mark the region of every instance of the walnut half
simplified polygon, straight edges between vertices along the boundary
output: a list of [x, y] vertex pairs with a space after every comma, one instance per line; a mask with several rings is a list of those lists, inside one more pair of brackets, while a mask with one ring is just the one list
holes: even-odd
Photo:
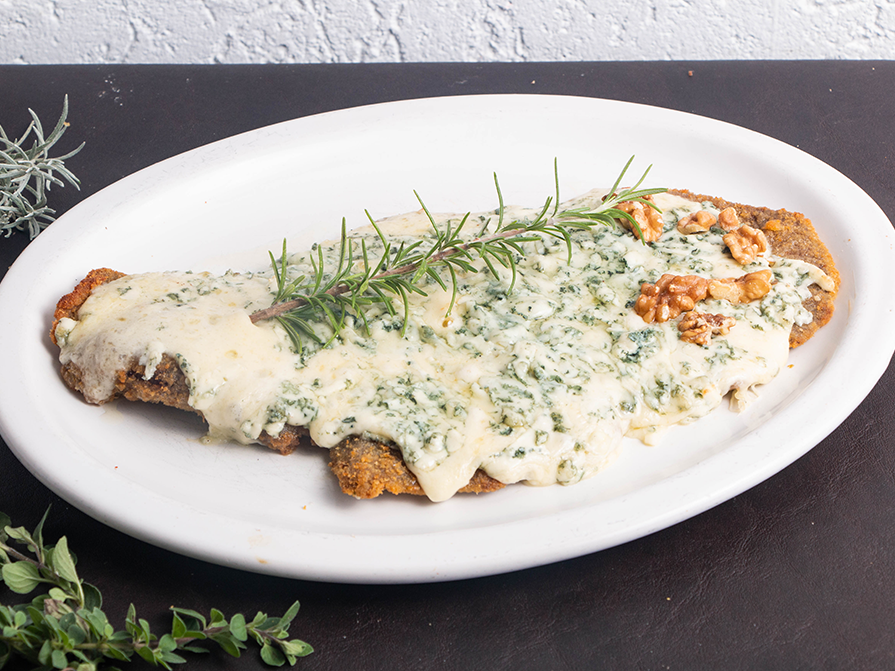
[[[637, 201], [625, 201], [617, 205], [618, 209], [630, 215], [636, 222], [640, 230], [640, 234], [635, 230], [635, 235], [644, 242], [652, 242], [660, 238], [664, 230], [664, 220], [661, 214], [656, 208]], [[629, 229], [634, 229], [631, 223], [626, 217], [619, 220]], [[652, 202], [651, 196], [645, 196], [643, 200]]]
[[663, 274], [655, 284], [645, 283], [641, 286], [641, 293], [634, 306], [634, 311], [648, 323], [657, 322], [661, 323], [677, 317], [682, 312], [692, 310], [697, 302], [706, 298], [708, 290], [709, 280], [695, 275], [680, 276], [669, 274]]
[[762, 298], [771, 290], [772, 271], [767, 269], [746, 274], [740, 277], [710, 280], [708, 287], [708, 295], [717, 299], [723, 299], [735, 304], [748, 302]]
[[726, 335], [737, 321], [732, 317], [719, 314], [701, 313], [694, 311], [685, 312], [678, 324], [678, 329], [681, 333], [681, 340], [687, 342], [705, 346], [709, 344], [712, 335]]
[[764, 253], [770, 248], [765, 234], [760, 230], [747, 225], [743, 225], [723, 236], [723, 241], [728, 247], [735, 260], [742, 265], [746, 265], [754, 261], [759, 255]]
[[683, 217], [677, 222], [677, 228], [681, 233], [688, 234], [702, 233], [708, 231], [717, 221], [716, 216], [707, 210], [701, 210]]
[[733, 207], [728, 207], [720, 211], [718, 218], [718, 226], [728, 232], [735, 230], [741, 226], [736, 211]]

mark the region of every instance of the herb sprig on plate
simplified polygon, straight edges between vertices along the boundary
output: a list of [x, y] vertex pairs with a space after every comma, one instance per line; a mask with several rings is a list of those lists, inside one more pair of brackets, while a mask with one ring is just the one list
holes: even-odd
[[633, 186], [620, 189], [620, 184], [632, 162], [631, 156], [607, 195], [597, 207], [560, 209], [558, 170], [554, 161], [555, 195], [548, 197], [534, 220], [505, 220], [505, 208], [496, 173], [494, 179], [499, 203], [493, 228], [491, 218], [479, 229], [472, 240], [462, 238], [461, 233], [469, 220], [468, 212], [455, 227], [449, 221], [440, 229], [420, 196], [414, 192], [434, 232], [430, 241], [419, 240], [408, 244], [392, 245], [367, 211], [367, 215], [382, 245], [382, 252], [372, 257], [363, 238], [359, 241], [348, 236], [343, 218], [336, 267], [326, 267], [322, 247], [318, 244], [316, 258], [311, 254], [312, 273], [289, 280], [286, 241], [279, 260], [270, 254], [277, 291], [272, 305], [251, 315], [252, 323], [274, 318], [286, 329], [296, 350], [300, 352], [305, 339], [324, 344], [315, 327], [318, 322], [327, 322], [335, 339], [350, 315], [368, 327], [365, 310], [375, 304], [395, 315], [394, 298], [403, 306], [405, 330], [408, 320], [410, 294], [427, 295], [421, 285], [427, 277], [452, 294], [445, 318], [450, 316], [457, 297], [458, 274], [479, 272], [474, 262], [481, 259], [486, 270], [498, 278], [500, 265], [511, 273], [510, 292], [516, 282], [517, 258], [525, 255], [524, 243], [538, 241], [543, 234], [564, 240], [570, 257], [572, 253], [571, 232], [600, 225], [612, 225], [618, 218], [628, 221], [642, 240], [640, 227], [630, 214], [618, 208], [622, 202], [634, 201], [655, 207], [646, 197], [667, 190], [663, 188], [640, 188], [648, 173], [649, 167]]

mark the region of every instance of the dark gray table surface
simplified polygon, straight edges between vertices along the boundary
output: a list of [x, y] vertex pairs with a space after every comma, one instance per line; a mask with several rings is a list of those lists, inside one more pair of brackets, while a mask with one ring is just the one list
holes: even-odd
[[[499, 576], [441, 584], [370, 586], [313, 583], [252, 574], [179, 556], [114, 531], [65, 503], [31, 476], [0, 442], [0, 508], [18, 524], [32, 527], [52, 503], [46, 536], [67, 535], [83, 577], [103, 590], [108, 615], [120, 623], [130, 602], [158, 629], [167, 625], [169, 604], [204, 610], [282, 612], [297, 598], [303, 607], [291, 630], [317, 648], [297, 666], [306, 669], [895, 669], [895, 402], [891, 367], [867, 399], [838, 429], [800, 460], [762, 484], [697, 517], [626, 545], [560, 563]], [[611, 98], [687, 111], [742, 125], [798, 147], [835, 167], [867, 191], [892, 219], [895, 214], [892, 168], [895, 155], [895, 62], [746, 62], [228, 66], [0, 66], [0, 122], [11, 136], [23, 131], [30, 106], [48, 123], [56, 119], [64, 93], [70, 95], [71, 124], [63, 149], [86, 140], [85, 149], [69, 162], [83, 186], [53, 191], [53, 204], [62, 212], [115, 180], [162, 159], [239, 132], [322, 111], [406, 98], [481, 93], [549, 93]], [[238, 662], [221, 653], [190, 658], [189, 669], [263, 668], [252, 649]], [[3, 274], [28, 242], [26, 234], [0, 240], [0, 270]], [[17, 598], [0, 587], [0, 603]]]

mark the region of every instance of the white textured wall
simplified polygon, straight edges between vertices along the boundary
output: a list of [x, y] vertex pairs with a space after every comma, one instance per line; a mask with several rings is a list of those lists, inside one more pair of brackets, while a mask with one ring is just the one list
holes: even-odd
[[193, 63], [471, 61], [766, 59], [895, 58], [895, 0], [601, 0], [326, 0], [203, 0], [0, 0], [0, 63]]

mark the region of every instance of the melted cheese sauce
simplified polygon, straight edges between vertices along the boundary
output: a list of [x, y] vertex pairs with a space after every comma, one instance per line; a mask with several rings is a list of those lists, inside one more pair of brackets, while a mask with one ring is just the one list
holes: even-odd
[[[366, 314], [369, 331], [353, 321], [325, 348], [307, 342], [301, 354], [293, 353], [287, 333], [274, 321], [252, 325], [248, 314], [271, 304], [274, 286], [270, 274], [153, 273], [126, 277], [96, 288], [80, 310], [78, 321], [61, 320], [56, 333], [63, 363], [72, 362], [82, 371], [86, 399], [99, 404], [112, 395], [115, 372], [140, 362], [149, 378], [165, 353], [175, 358], [190, 384], [190, 404], [206, 417], [211, 437], [245, 443], [256, 441], [262, 430], [276, 436], [286, 423], [308, 427], [315, 444], [330, 448], [352, 434], [396, 443], [427, 495], [436, 502], [451, 497], [480, 468], [503, 483], [573, 484], [611, 463], [625, 435], [652, 442], [669, 426], [693, 421], [717, 407], [730, 390], [740, 406], [753, 386], [769, 382], [787, 361], [790, 326], [812, 319], [802, 305], [812, 282], [829, 287], [829, 279], [814, 265], [767, 256], [743, 268], [726, 253], [719, 231], [683, 237], [674, 227], [679, 217], [710, 206], [663, 194], [655, 198], [666, 219], [666, 231], [660, 240], [645, 247], [624, 229], [600, 226], [574, 234], [571, 260], [564, 241], [546, 237], [527, 246], [511, 293], [509, 271], [498, 278], [484, 271], [459, 277], [459, 297], [450, 317], [445, 316], [451, 297], [433, 281], [423, 287], [429, 296], [411, 296], [409, 322], [376, 308]], [[676, 323], [647, 324], [631, 309], [643, 282], [655, 282], [663, 272], [729, 278], [771, 266], [776, 284], [764, 299], [743, 306], [710, 299], [700, 310], [734, 316], [738, 322], [729, 334], [703, 346], [680, 341]], [[430, 224], [421, 212], [385, 219], [379, 226], [392, 241], [432, 236]], [[290, 257], [290, 277], [312, 271], [308, 253]], [[595, 204], [602, 193], [590, 192], [567, 206]], [[382, 246], [369, 231], [360, 231], [374, 256]], [[487, 213], [470, 217], [475, 231], [497, 216]], [[510, 207], [504, 217], [533, 218], [536, 212]], [[324, 245], [329, 268], [334, 266], [338, 245]]]

